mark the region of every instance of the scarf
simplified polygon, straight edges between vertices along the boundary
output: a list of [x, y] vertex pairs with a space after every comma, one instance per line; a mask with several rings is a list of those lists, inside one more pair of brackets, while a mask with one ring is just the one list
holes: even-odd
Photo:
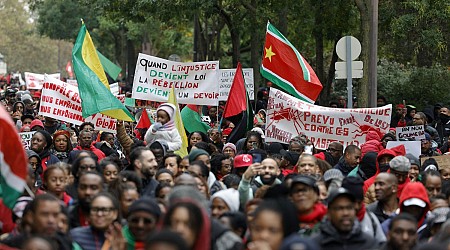
[[312, 212], [308, 214], [304, 215], [298, 215], [298, 218], [300, 222], [300, 228], [304, 229], [307, 228], [313, 228], [316, 223], [320, 222], [327, 212], [327, 209], [325, 205], [321, 203], [317, 202], [314, 206]]
[[365, 203], [363, 202], [361, 202], [362, 205], [360, 209], [357, 213], [358, 222], [359, 221], [361, 222], [363, 219], [365, 215], [366, 211]]
[[172, 119], [169, 121], [160, 128], [159, 127], [159, 131], [170, 131], [174, 129], [175, 127], [175, 123], [173, 119]]
[[68, 158], [69, 156], [68, 152], [59, 152], [53, 149], [52, 148], [51, 153], [54, 155], [60, 160], [63, 160]]

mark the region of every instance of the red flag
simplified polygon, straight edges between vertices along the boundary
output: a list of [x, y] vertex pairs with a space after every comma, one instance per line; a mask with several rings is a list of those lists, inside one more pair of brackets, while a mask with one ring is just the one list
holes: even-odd
[[229, 94], [223, 114], [223, 117], [226, 118], [240, 114], [243, 111], [247, 109], [246, 90], [245, 85], [245, 81], [242, 72], [242, 67], [239, 61], [236, 71], [231, 88]]
[[239, 61], [233, 81], [226, 104], [224, 112], [222, 116], [233, 123], [235, 127], [231, 133], [228, 138], [228, 142], [236, 143], [240, 139], [244, 137], [246, 132], [252, 129], [253, 123], [253, 112], [247, 92], [245, 85], [245, 81], [243, 76], [242, 67]]
[[139, 121], [137, 125], [136, 124], [136, 128], [144, 128], [148, 129], [151, 125], [151, 122], [149, 118], [148, 114], [145, 108], [144, 108]]

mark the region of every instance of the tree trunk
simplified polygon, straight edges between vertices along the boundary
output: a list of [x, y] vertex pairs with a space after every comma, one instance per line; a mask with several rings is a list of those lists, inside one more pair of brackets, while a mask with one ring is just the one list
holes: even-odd
[[330, 101], [332, 86], [335, 74], [335, 64], [338, 60], [338, 57], [336, 51], [336, 46], [339, 39], [335, 39], [333, 48], [333, 52], [328, 72], [328, 75], [324, 82], [321, 83], [325, 86], [323, 86], [323, 89], [320, 96], [320, 101], [321, 105], [328, 105]]
[[[324, 51], [323, 36], [321, 12], [323, 10], [322, 3], [324, 3], [320, 0], [318, 0], [317, 3], [315, 11], [316, 12], [315, 17], [315, 24], [316, 28], [313, 33], [314, 33], [314, 37], [316, 46], [315, 53], [316, 51], [315, 73], [316, 71], [317, 76], [322, 84], [323, 86], [325, 83], [325, 79], [324, 74], [325, 76], [324, 67], [324, 59], [323, 55]], [[319, 100], [320, 104], [324, 106], [327, 105], [326, 100], [322, 100], [322, 94], [319, 96]], [[324, 92], [323, 88], [322, 93]]]
[[136, 55], [135, 46], [133, 41], [129, 39], [127, 39], [127, 59], [128, 63], [127, 72], [127, 82], [129, 83], [133, 83], [134, 76], [136, 64], [136, 60], [137, 56]]
[[[263, 32], [252, 32], [251, 35], [250, 47], [251, 59], [251, 67], [253, 68], [254, 84], [254, 97], [256, 102], [257, 92], [261, 84], [261, 75], [259, 72], [261, 60], [261, 55], [260, 51], [261, 47], [261, 35], [259, 35]], [[250, 22], [252, 26], [252, 30], [261, 30], [260, 26], [257, 19], [256, 17], [256, 13], [249, 9], [248, 8]], [[253, 6], [253, 10], [256, 9], [256, 0], [252, 0], [251, 5]]]
[[363, 62], [363, 70], [364, 74], [362, 79], [359, 82], [357, 89], [358, 107], [368, 107], [369, 89], [369, 78], [368, 73], [370, 45], [370, 0], [354, 0], [357, 6], [360, 13], [360, 36], [362, 40], [361, 45], [362, 49], [360, 58]]

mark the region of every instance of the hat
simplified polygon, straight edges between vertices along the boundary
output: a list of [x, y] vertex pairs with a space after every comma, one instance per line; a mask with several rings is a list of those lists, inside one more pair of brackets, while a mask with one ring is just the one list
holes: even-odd
[[313, 240], [309, 238], [301, 237], [300, 235], [296, 234], [292, 234], [292, 235], [284, 239], [280, 249], [283, 250], [290, 250], [294, 249], [303, 250], [319, 250], [320, 248], [317, 243]]
[[418, 206], [424, 208], [425, 208], [427, 204], [426, 203], [426, 202], [418, 198], [412, 198], [405, 200], [403, 203], [404, 206], [414, 206], [412, 205]]
[[323, 176], [324, 181], [327, 182], [334, 179], [343, 179], [344, 177], [341, 171], [337, 169], [330, 169], [326, 171]]
[[191, 162], [195, 161], [196, 158], [201, 155], [205, 155], [209, 156], [209, 153], [206, 151], [202, 149], [195, 149], [191, 150], [191, 151], [188, 156], [189, 160], [189, 162]]
[[407, 157], [403, 156], [395, 156], [389, 163], [389, 165], [392, 170], [399, 172], [408, 173], [409, 170], [411, 166], [410, 160]]
[[236, 156], [235, 155], [234, 162], [234, 167], [237, 168], [247, 167], [251, 165], [253, 163], [253, 159], [252, 155], [248, 154], [241, 154]]
[[164, 103], [162, 104], [157, 108], [156, 112], [160, 111], [161, 110], [165, 111], [168, 115], [171, 121], [175, 112], [176, 108], [173, 104], [169, 103]]
[[236, 153], [237, 151], [236, 146], [232, 143], [228, 142], [230, 143], [226, 143], [223, 147], [222, 153], [224, 151], [225, 149], [226, 148], [230, 148]]
[[425, 133], [425, 138], [427, 141], [431, 141], [431, 137], [429, 133], [425, 132], [424, 135]]
[[291, 165], [295, 165], [297, 163], [300, 156], [299, 152], [287, 151], [283, 149], [280, 152], [280, 153], [285, 159], [291, 163]]
[[303, 184], [313, 188], [314, 191], [318, 194], [319, 194], [319, 189], [315, 179], [313, 177], [305, 175], [298, 175], [294, 177], [293, 176], [291, 187], [291, 192], [295, 184]]
[[409, 160], [411, 165], [415, 165], [420, 166], [420, 162], [414, 155], [410, 154], [406, 154], [406, 156]]
[[283, 145], [280, 143], [277, 142], [274, 142], [270, 143], [267, 147], [267, 152], [270, 154], [280, 154], [280, 151], [283, 149]]
[[265, 139], [265, 136], [263, 131], [260, 127], [256, 127], [251, 130], [252, 131], [256, 132], [260, 134], [262, 139]]
[[35, 91], [33, 97], [36, 98], [40, 98], [41, 96], [41, 92], [40, 91], [36, 91], [36, 93]]
[[363, 188], [364, 182], [360, 178], [353, 176], [346, 176], [348, 177], [344, 178], [341, 186], [342, 187], [346, 189], [352, 193], [357, 201], [361, 201], [364, 200], [364, 195]]
[[396, 107], [397, 108], [403, 108], [401, 109], [405, 108], [405, 105], [401, 104], [397, 104]]
[[15, 216], [19, 217], [17, 218], [22, 218], [25, 207], [34, 199], [28, 196], [22, 196], [18, 198], [12, 210]]
[[432, 211], [431, 212], [430, 224], [435, 225], [433, 224], [437, 224], [444, 223], [447, 219], [447, 215], [449, 214], [450, 210], [450, 208], [448, 207], [440, 207], [438, 208], [437, 208]]
[[21, 120], [22, 122], [26, 119], [28, 118], [32, 120], [34, 120], [34, 116], [30, 114], [25, 114], [21, 116]]
[[334, 190], [330, 192], [327, 199], [328, 205], [329, 208], [330, 206], [336, 199], [337, 198], [341, 196], [347, 196], [351, 201], [355, 202], [356, 200], [354, 195], [348, 190], [342, 187], [339, 188]]
[[239, 200], [239, 193], [236, 189], [232, 188], [228, 188], [230, 189], [222, 190], [221, 190], [215, 193], [211, 196], [211, 203], [214, 199], [215, 198], [219, 198], [223, 200], [229, 208], [231, 212], [234, 212], [239, 210], [240, 201]]
[[36, 126], [40, 126], [40, 127], [44, 128], [44, 126], [41, 120], [38, 119], [34, 119], [31, 123], [30, 125], [30, 129], [32, 129]]
[[128, 210], [128, 213], [131, 214], [138, 211], [143, 211], [151, 214], [159, 218], [161, 214], [160, 206], [159, 208], [158, 204], [154, 201], [154, 199], [147, 197], [142, 197], [132, 203]]
[[21, 101], [25, 103], [25, 104], [29, 104], [33, 103], [33, 100], [31, 96], [29, 95], [31, 94], [23, 94], [21, 97]]

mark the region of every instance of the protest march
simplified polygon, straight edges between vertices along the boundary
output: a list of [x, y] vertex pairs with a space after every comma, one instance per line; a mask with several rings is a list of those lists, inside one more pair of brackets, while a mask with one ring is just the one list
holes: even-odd
[[[235, 68], [222, 68], [221, 61], [174, 61], [141, 52], [137, 56], [132, 82], [122, 83], [119, 79], [120, 67], [98, 52], [88, 30], [89, 24], [82, 22], [72, 50], [71, 75], [67, 78], [60, 72], [24, 72], [22, 82], [1, 82], [0, 134], [0, 249], [50, 250], [63, 249], [112, 249], [117, 250], [140, 249], [250, 250], [303, 249], [432, 249], [447, 249], [450, 244], [450, 146], [450, 107], [445, 104], [416, 108], [413, 100], [394, 103], [379, 95], [375, 107], [359, 107], [340, 97], [327, 105], [319, 104], [318, 99], [324, 88], [310, 63], [276, 27], [268, 21], [259, 72], [239, 61]], [[259, 74], [264, 78], [265, 85], [257, 84]]]

